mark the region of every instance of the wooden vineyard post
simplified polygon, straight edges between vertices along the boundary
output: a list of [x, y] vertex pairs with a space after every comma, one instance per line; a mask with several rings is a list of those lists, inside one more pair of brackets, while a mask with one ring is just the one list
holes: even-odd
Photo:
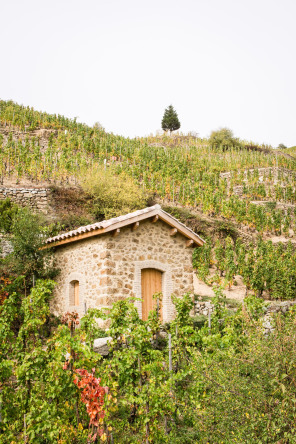
[[139, 386], [140, 384], [140, 392], [142, 388], [142, 380], [141, 369], [141, 365], [140, 358], [138, 355], [138, 367], [140, 375]]
[[[140, 393], [142, 390], [142, 382], [141, 365], [140, 358], [138, 355], [138, 367], [140, 375], [139, 386], [140, 384]], [[149, 444], [149, 436], [150, 432], [149, 427], [149, 422], [147, 422], [145, 426], [146, 428], [146, 434], [145, 443], [148, 444]], [[146, 413], [148, 417], [149, 411], [149, 403], [147, 400], [146, 405]]]
[[[149, 422], [146, 422], [146, 444], [149, 444], [149, 436], [150, 432], [149, 427]], [[148, 417], [149, 411], [149, 403], [147, 400], [146, 405], [146, 413]]]
[[171, 373], [172, 369], [172, 351], [171, 338], [171, 334], [168, 335], [169, 343], [169, 370]]
[[[140, 389], [140, 393], [142, 390], [142, 380], [141, 367], [141, 363], [139, 355], [138, 358], [138, 366], [140, 377], [139, 381]], [[147, 422], [145, 426], [146, 428], [146, 432], [145, 443], [148, 444], [149, 444], [149, 436], [150, 432], [149, 427], [149, 422]], [[149, 411], [149, 403], [147, 400], [146, 405], [146, 413], [148, 417]]]
[[24, 443], [28, 442], [27, 441], [26, 430], [26, 414], [24, 414]]
[[173, 181], [173, 204], [174, 202], [174, 179]]
[[[170, 376], [169, 376], [171, 379], [172, 365], [172, 347], [171, 338], [171, 334], [168, 335], [169, 345], [169, 368]], [[168, 419], [167, 415], [164, 415], [165, 429], [165, 434], [167, 435], [169, 434], [171, 430], [168, 425]], [[170, 386], [170, 391], [171, 393], [172, 389]]]
[[107, 424], [105, 427], [105, 431], [107, 438], [107, 443], [113, 444], [114, 442], [112, 431], [109, 431]]

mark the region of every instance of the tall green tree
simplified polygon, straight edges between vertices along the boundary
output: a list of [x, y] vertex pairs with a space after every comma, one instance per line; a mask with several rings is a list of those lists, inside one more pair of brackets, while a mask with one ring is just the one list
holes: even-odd
[[44, 217], [39, 214], [32, 214], [28, 208], [20, 208], [7, 199], [0, 204], [0, 233], [10, 244], [13, 250], [4, 258], [0, 258], [0, 275], [22, 276], [27, 290], [33, 285], [33, 279], [44, 279], [56, 277], [57, 271], [54, 266], [54, 261], [52, 249], [43, 248], [45, 239], [51, 235], [55, 235], [60, 228], [60, 226], [46, 225]]
[[181, 127], [177, 112], [174, 109], [172, 105], [169, 105], [165, 110], [162, 121], [162, 128], [165, 132], [169, 130], [171, 134], [171, 132], [179, 129]]

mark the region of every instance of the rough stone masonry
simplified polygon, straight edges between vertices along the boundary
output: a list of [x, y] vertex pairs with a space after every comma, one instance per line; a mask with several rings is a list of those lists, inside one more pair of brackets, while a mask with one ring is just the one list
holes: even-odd
[[48, 214], [50, 206], [49, 204], [49, 200], [51, 192], [49, 188], [41, 188], [25, 187], [27, 188], [6, 187], [2, 186], [0, 189], [0, 200], [4, 200], [8, 198], [13, 202], [21, 206], [25, 207], [29, 207], [32, 211], [37, 212], [41, 212], [45, 214]]
[[[163, 322], [171, 321], [175, 314], [174, 306], [171, 300], [171, 295], [180, 296], [188, 292], [193, 294], [192, 248], [186, 248], [186, 238], [178, 233], [174, 236], [170, 236], [170, 227], [160, 220], [156, 223], [146, 220], [141, 222], [138, 230], [132, 231], [130, 225], [123, 228], [117, 237], [113, 238], [112, 234], [108, 233], [57, 247], [55, 254], [57, 265], [61, 271], [57, 279], [58, 283], [55, 289], [55, 294], [51, 308], [57, 315], [75, 309], [79, 314], [83, 314], [85, 307], [111, 307], [114, 302], [131, 297], [140, 298], [134, 302], [140, 316], [142, 315], [141, 292], [141, 270], [145, 268], [154, 268], [162, 271], [163, 315]], [[71, 295], [71, 282], [79, 281], [79, 306], [73, 306], [73, 299]]]

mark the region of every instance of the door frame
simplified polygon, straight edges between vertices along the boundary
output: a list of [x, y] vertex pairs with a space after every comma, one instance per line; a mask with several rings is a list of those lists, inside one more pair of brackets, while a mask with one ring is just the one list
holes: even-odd
[[163, 299], [162, 303], [163, 319], [163, 323], [171, 321], [174, 317], [175, 313], [174, 306], [171, 300], [171, 295], [173, 292], [173, 287], [171, 271], [169, 265], [153, 260], [148, 260], [144, 261], [135, 261], [135, 273], [133, 289], [135, 296], [138, 300], [135, 301], [134, 304], [138, 311], [140, 317], [142, 320], [142, 296], [141, 277], [141, 273], [142, 269], [150, 268], [155, 269], [162, 272], [162, 289]]

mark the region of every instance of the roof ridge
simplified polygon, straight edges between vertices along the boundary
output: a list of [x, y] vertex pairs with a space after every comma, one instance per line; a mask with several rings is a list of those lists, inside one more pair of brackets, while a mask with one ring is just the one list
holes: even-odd
[[152, 213], [152, 216], [159, 215], [161, 216], [161, 214], [165, 215], [174, 221], [186, 230], [191, 239], [193, 234], [196, 243], [196, 237], [204, 243], [205, 241], [191, 229], [181, 222], [176, 218], [169, 213], [165, 212], [161, 207], [161, 205], [157, 204], [156, 205], [139, 210], [123, 215], [91, 224], [84, 226], [78, 227], [77, 229], [48, 238], [45, 242], [47, 244], [58, 242], [71, 237], [75, 237], [93, 231], [101, 229], [104, 233], [112, 231], [112, 225], [120, 224], [122, 222], [129, 221], [129, 219], [133, 219], [146, 214]]
[[139, 210], [115, 217], [108, 219], [83, 226], [81, 226], [73, 230], [62, 233], [59, 234], [50, 238], [46, 239], [46, 244], [60, 240], [66, 237], [71, 237], [86, 231], [91, 231], [95, 229], [105, 228], [117, 222], [124, 221], [129, 219], [138, 215], [144, 214], [157, 209], [161, 210], [161, 206], [157, 203], [156, 205]]

